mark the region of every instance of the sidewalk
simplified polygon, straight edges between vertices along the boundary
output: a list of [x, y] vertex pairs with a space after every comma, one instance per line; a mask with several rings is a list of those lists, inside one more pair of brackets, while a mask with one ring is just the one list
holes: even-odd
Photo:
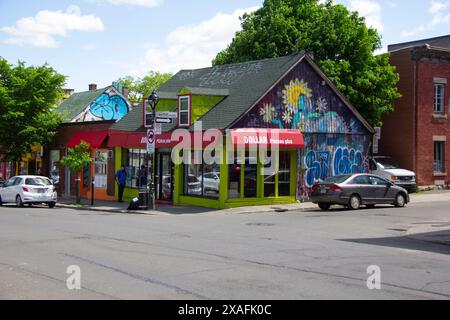
[[[243, 207], [219, 210], [200, 207], [188, 206], [157, 205], [156, 210], [148, 211], [127, 211], [129, 203], [121, 203], [109, 201], [104, 201], [96, 200], [93, 207], [90, 204], [90, 200], [82, 199], [82, 205], [75, 205], [75, 198], [63, 198], [58, 201], [57, 207], [79, 210], [133, 214], [162, 215], [179, 215], [200, 214], [209, 213], [232, 214], [246, 214], [266, 212], [278, 212], [301, 211], [314, 209], [318, 206], [310, 202], [285, 205], [273, 205], [263, 206]], [[450, 201], [450, 191], [435, 191], [433, 192], [424, 192], [416, 194], [411, 194], [411, 202], [416, 203], [435, 202]]]

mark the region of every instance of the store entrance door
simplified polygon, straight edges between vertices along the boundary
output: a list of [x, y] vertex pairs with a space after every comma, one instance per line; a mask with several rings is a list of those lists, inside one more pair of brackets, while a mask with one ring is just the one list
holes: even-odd
[[174, 165], [171, 160], [171, 153], [157, 153], [156, 158], [155, 174], [156, 200], [167, 202], [173, 202], [173, 194], [174, 186], [173, 188], [174, 174]]

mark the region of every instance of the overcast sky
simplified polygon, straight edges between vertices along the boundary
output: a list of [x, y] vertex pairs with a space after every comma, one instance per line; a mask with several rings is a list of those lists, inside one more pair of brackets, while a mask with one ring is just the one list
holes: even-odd
[[[239, 16], [261, 6], [264, 0], [68, 0], [0, 0], [0, 55], [11, 62], [22, 60], [30, 64], [39, 65], [47, 62], [59, 72], [68, 76], [67, 87], [80, 91], [86, 91], [89, 83], [97, 83], [100, 87], [106, 86], [119, 77], [127, 75], [141, 76], [150, 70], [176, 73], [180, 69], [207, 67], [218, 52], [226, 46], [240, 27]], [[383, 37], [383, 45], [449, 34], [450, 18], [450, 0], [338, 0], [343, 4], [365, 16], [368, 23], [379, 30]]]

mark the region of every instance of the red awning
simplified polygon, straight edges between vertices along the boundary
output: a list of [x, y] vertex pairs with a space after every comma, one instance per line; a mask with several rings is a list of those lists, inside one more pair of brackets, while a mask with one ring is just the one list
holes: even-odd
[[302, 134], [299, 130], [277, 129], [256, 129], [236, 129], [230, 130], [231, 135], [234, 146], [242, 147], [251, 146], [256, 147], [254, 146], [278, 147], [282, 149], [292, 148], [295, 149], [304, 147], [304, 139]]
[[68, 148], [73, 148], [78, 145], [79, 145], [81, 141], [83, 141], [89, 144], [90, 144], [91, 148], [99, 148], [103, 146], [105, 141], [108, 136], [108, 131], [97, 131], [93, 132], [79, 132], [72, 136], [67, 145]]

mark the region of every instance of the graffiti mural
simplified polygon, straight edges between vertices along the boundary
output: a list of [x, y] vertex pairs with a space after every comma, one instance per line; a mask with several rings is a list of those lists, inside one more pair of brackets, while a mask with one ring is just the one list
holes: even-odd
[[305, 133], [368, 133], [365, 128], [341, 99], [306, 62], [302, 62], [282, 80], [248, 113], [233, 127], [240, 128], [250, 127], [255, 128], [298, 129]]
[[115, 89], [111, 88], [102, 93], [94, 102], [92, 102], [86, 109], [75, 121], [77, 122], [96, 121], [115, 120], [119, 120], [128, 113], [131, 108], [131, 106], [128, 101], [123, 98]]
[[304, 134], [305, 148], [298, 151], [297, 168], [297, 198], [301, 200], [309, 200], [311, 187], [317, 182], [335, 175], [354, 173], [362, 173], [368, 171], [368, 160], [370, 155], [371, 135], [369, 131], [342, 99], [307, 62], [302, 61], [276, 85], [246, 114], [232, 127], [237, 128], [267, 128], [300, 130]]
[[298, 162], [297, 175], [298, 182], [297, 191], [297, 195], [300, 200], [308, 200], [310, 195], [310, 190], [314, 184], [336, 175], [368, 172], [370, 152], [370, 135], [330, 134], [305, 134], [305, 148], [298, 151]]

